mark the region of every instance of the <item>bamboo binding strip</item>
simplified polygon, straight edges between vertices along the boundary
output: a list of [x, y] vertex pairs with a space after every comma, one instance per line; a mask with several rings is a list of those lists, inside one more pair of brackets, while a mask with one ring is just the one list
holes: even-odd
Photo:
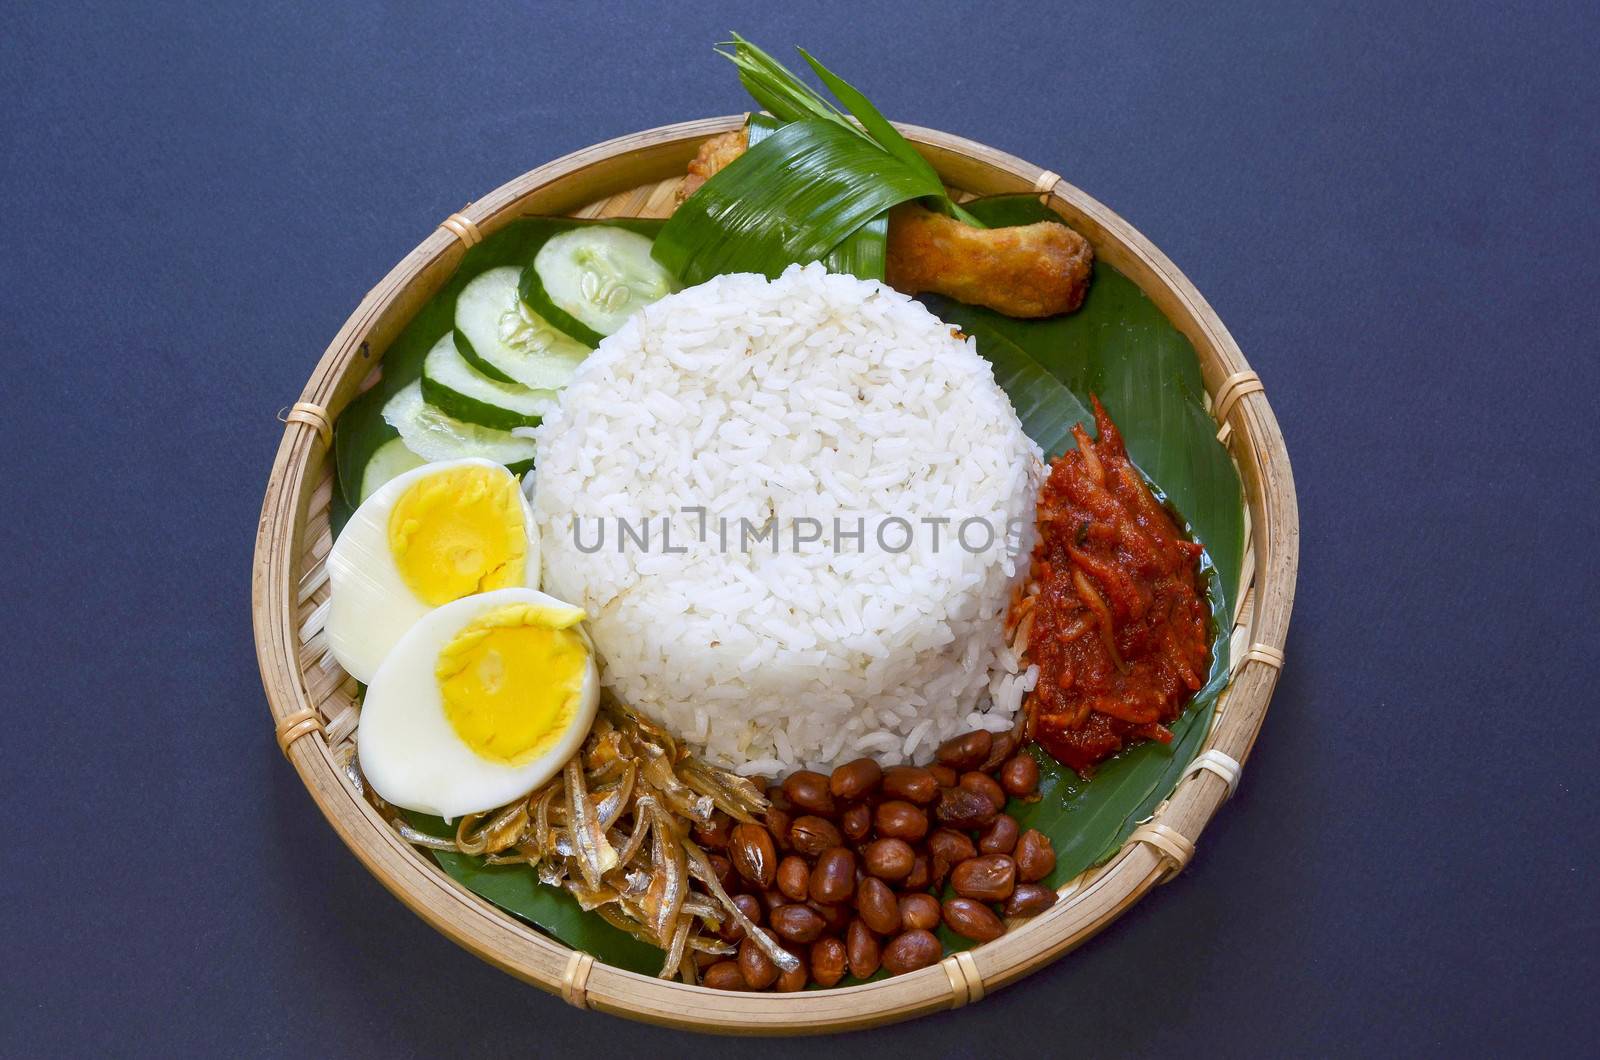
[[280, 412], [278, 419], [287, 424], [300, 424], [313, 427], [321, 439], [325, 449], [332, 447], [332, 420], [324, 408], [311, 402], [298, 401], [286, 413]]
[[981, 1000], [985, 995], [985, 986], [981, 975], [978, 971], [975, 959], [970, 951], [961, 951], [940, 962], [951, 987], [951, 1008], [958, 1008]]
[[450, 232], [460, 239], [464, 246], [469, 249], [482, 241], [483, 237], [481, 232], [472, 219], [460, 213], [452, 213], [443, 220], [439, 226]]
[[574, 950], [571, 953], [562, 976], [562, 986], [561, 993], [564, 1000], [577, 1008], [584, 1009], [588, 1007], [587, 994], [587, 984], [596, 959], [586, 952]]
[[290, 746], [301, 737], [312, 732], [325, 732], [319, 712], [313, 708], [308, 708], [282, 719], [276, 726], [276, 739], [280, 749], [287, 757]]
[[1284, 653], [1279, 649], [1260, 642], [1252, 643], [1242, 660], [1246, 663], [1253, 661], [1262, 663], [1280, 672], [1286, 661]]
[[1203, 771], [1211, 772], [1225, 783], [1227, 790], [1225, 798], [1231, 798], [1236, 790], [1243, 766], [1235, 759], [1219, 750], [1213, 748], [1205, 751], [1192, 760], [1180, 776], [1180, 782]]
[[1129, 837], [1129, 844], [1143, 843], [1152, 847], [1167, 865], [1157, 883], [1164, 883], [1176, 876], [1190, 861], [1195, 851], [1194, 843], [1175, 829], [1153, 821], [1139, 827]]
[[1151, 887], [1150, 851], [1167, 880], [1193, 858], [1194, 842], [1238, 780], [1278, 675], [1293, 598], [1298, 528], [1292, 473], [1268, 402], [1240, 400], [1261, 388], [1223, 324], [1179, 270], [1125, 221], [1058, 175], [973, 142], [930, 129], [900, 127], [952, 188], [964, 194], [1036, 193], [1093, 244], [1097, 257], [1132, 279], [1192, 341], [1223, 427], [1232, 432], [1252, 528], [1234, 636], [1242, 658], [1187, 779], [1208, 771], [1225, 784], [1180, 783], [1153, 820], [1139, 827], [1113, 859], [1068, 883], [1054, 906], [995, 940], [916, 972], [871, 984], [788, 994], [730, 994], [624, 972], [538, 932], [447, 878], [427, 853], [410, 846], [374, 812], [345, 773], [359, 714], [355, 685], [330, 656], [324, 629], [333, 473], [328, 447], [332, 424], [401, 329], [451, 276], [462, 252], [518, 217], [546, 214], [600, 217], [667, 215], [688, 162], [704, 138], [739, 127], [741, 115], [658, 128], [597, 145], [528, 172], [440, 222], [453, 239], [427, 239], [375, 286], [330, 344], [294, 409], [279, 418], [314, 430], [284, 431], [264, 500], [252, 583], [257, 650], [279, 745], [286, 751], [309, 732], [323, 735], [289, 758], [318, 805], [369, 870], [420, 916], [469, 951], [572, 1004], [678, 1028], [749, 1034], [817, 1033], [873, 1026], [972, 1003], [1068, 952], [1116, 919]]
[[1264, 393], [1264, 386], [1255, 372], [1247, 370], [1233, 374], [1226, 379], [1219, 388], [1214, 399], [1214, 418], [1220, 425], [1217, 436], [1219, 442], [1226, 444], [1232, 433], [1232, 426], [1228, 419], [1229, 415], [1239, 400], [1252, 393]]

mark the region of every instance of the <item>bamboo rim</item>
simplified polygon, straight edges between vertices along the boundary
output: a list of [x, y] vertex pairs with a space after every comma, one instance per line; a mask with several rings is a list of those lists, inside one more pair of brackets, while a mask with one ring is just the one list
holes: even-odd
[[1089, 240], [1102, 258], [1129, 276], [1194, 344], [1222, 438], [1236, 458], [1245, 490], [1249, 533], [1233, 641], [1234, 671], [1198, 760], [1167, 799], [1112, 859], [1064, 885], [1056, 905], [991, 942], [907, 975], [852, 987], [784, 994], [727, 993], [630, 973], [571, 950], [468, 891], [398, 836], [356, 791], [340, 768], [358, 717], [354, 682], [333, 663], [320, 628], [327, 595], [328, 508], [333, 488], [327, 425], [358, 392], [379, 356], [423, 302], [448, 280], [468, 246], [522, 215], [663, 216], [700, 140], [741, 125], [742, 114], [663, 126], [600, 143], [534, 169], [449, 216], [368, 293], [326, 349], [287, 420], [264, 497], [251, 586], [258, 660], [277, 739], [325, 817], [370, 872], [425, 921], [480, 958], [573, 1004], [671, 1027], [734, 1034], [818, 1033], [875, 1026], [974, 1002], [1079, 946], [1188, 862], [1205, 825], [1238, 784], [1282, 666], [1298, 566], [1298, 515], [1290, 461], [1264, 389], [1213, 309], [1175, 266], [1135, 228], [1057, 174], [969, 140], [918, 126], [898, 126], [952, 186], [964, 194], [1037, 193]]

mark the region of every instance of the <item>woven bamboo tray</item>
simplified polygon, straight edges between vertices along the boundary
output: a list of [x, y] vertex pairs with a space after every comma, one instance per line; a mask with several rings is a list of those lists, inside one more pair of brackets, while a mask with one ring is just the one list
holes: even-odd
[[674, 1027], [741, 1035], [853, 1030], [968, 1004], [1059, 957], [1092, 936], [1188, 862], [1204, 826], [1232, 791], [1263, 720], [1281, 666], [1298, 563], [1298, 518], [1290, 461], [1261, 384], [1216, 314], [1181, 272], [1143, 236], [1103, 205], [1051, 172], [969, 140], [914, 126], [900, 127], [960, 197], [1035, 191], [1092, 243], [1098, 256], [1130, 277], [1194, 344], [1220, 433], [1238, 463], [1248, 505], [1249, 535], [1232, 645], [1233, 673], [1203, 751], [1172, 795], [1110, 861], [1067, 883], [1054, 907], [994, 941], [911, 974], [854, 987], [783, 994], [724, 993], [622, 971], [567, 948], [456, 884], [425, 854], [404, 843], [351, 786], [339, 768], [358, 722], [354, 683], [328, 655], [324, 633], [332, 491], [331, 426], [393, 338], [456, 269], [467, 247], [516, 218], [533, 215], [666, 217], [687, 164], [703, 138], [740, 126], [743, 114], [666, 126], [614, 139], [536, 168], [449, 217], [369, 292], [328, 347], [295, 405], [280, 415], [287, 423], [267, 488], [258, 534], [253, 581], [253, 613], [258, 659], [279, 743], [330, 823], [370, 871], [418, 915], [472, 953], [576, 1005]]

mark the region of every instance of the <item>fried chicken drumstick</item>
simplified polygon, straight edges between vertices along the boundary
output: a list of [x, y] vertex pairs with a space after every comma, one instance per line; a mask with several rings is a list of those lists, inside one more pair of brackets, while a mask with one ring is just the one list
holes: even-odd
[[[909, 202], [890, 211], [885, 281], [905, 294], [932, 292], [1020, 318], [1044, 317], [1074, 311], [1083, 303], [1091, 275], [1093, 250], [1086, 239], [1063, 223], [1046, 221], [1024, 226], [990, 229], [976, 228]], [[743, 128], [706, 139], [688, 168], [688, 174], [678, 194], [680, 202], [747, 150], [748, 132]]]

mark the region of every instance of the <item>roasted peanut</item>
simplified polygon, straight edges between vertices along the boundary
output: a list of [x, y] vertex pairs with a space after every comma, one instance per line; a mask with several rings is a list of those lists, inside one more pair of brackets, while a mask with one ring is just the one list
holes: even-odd
[[[976, 942], [990, 941], [1005, 932], [1001, 916], [1032, 916], [1052, 906], [1057, 895], [1038, 882], [1055, 869], [1055, 854], [1047, 838], [1003, 812], [1010, 798], [1036, 798], [1040, 767], [1014, 735], [974, 731], [941, 744], [935, 765], [883, 767], [863, 756], [825, 774], [801, 769], [768, 790], [767, 828], [734, 823], [720, 810], [710, 822], [693, 826], [693, 835], [711, 852], [713, 868], [742, 891], [734, 900], [747, 915], [802, 959], [802, 967], [784, 974], [736, 924], [723, 923], [719, 935], [739, 945], [736, 961], [696, 955], [706, 985], [737, 989], [795, 991], [811, 982], [833, 987], [847, 972], [864, 980], [881, 967], [895, 975], [932, 965], [945, 954], [935, 931], [943, 923], [953, 932]], [[942, 903], [936, 893], [948, 882], [956, 896]], [[736, 983], [727, 981], [729, 967], [739, 972]]]
[[987, 826], [999, 810], [987, 796], [963, 787], [946, 787], [941, 789], [934, 816], [941, 822], [957, 829], [975, 829]]
[[713, 989], [734, 990], [747, 990], [747, 985], [739, 965], [736, 960], [722, 960], [710, 966], [705, 972], [702, 978], [702, 984]]
[[947, 828], [936, 829], [929, 837], [928, 844], [930, 852], [934, 858], [943, 858], [951, 866], [972, 857], [976, 857], [978, 852], [972, 840], [963, 833]]
[[882, 953], [882, 966], [892, 975], [904, 974], [936, 963], [942, 955], [942, 946], [936, 936], [929, 931], [920, 929], [906, 932], [891, 941]]
[[990, 752], [994, 735], [985, 730], [976, 730], [946, 741], [936, 750], [936, 759], [940, 763], [958, 771], [972, 770], [980, 766]]
[[840, 827], [845, 837], [853, 842], [861, 842], [871, 831], [872, 815], [871, 808], [865, 804], [858, 804], [845, 811], [841, 818]]
[[879, 835], [913, 841], [920, 840], [927, 834], [929, 822], [925, 811], [910, 802], [902, 800], [891, 800], [880, 804], [875, 811], [874, 824]]
[[811, 900], [820, 903], [841, 903], [850, 898], [855, 888], [856, 858], [854, 852], [842, 846], [835, 846], [820, 854], [811, 873], [809, 890]]
[[937, 795], [939, 785], [933, 774], [926, 768], [910, 766], [895, 766], [883, 772], [882, 789], [885, 798], [904, 800], [919, 804], [930, 803]]
[[863, 851], [863, 859], [867, 872], [881, 879], [892, 882], [902, 880], [912, 871], [915, 853], [909, 844], [898, 838], [880, 838], [867, 845]]
[[985, 772], [994, 773], [1013, 753], [1017, 745], [1017, 739], [1011, 732], [994, 735], [989, 753], [978, 768]]
[[728, 847], [729, 857], [740, 877], [764, 889], [772, 885], [776, 871], [777, 857], [772, 834], [762, 825], [742, 822], [733, 829]]
[[826, 938], [817, 940], [812, 946], [810, 952], [810, 969], [812, 979], [823, 987], [831, 987], [841, 980], [847, 967], [847, 952], [843, 941], [837, 938]]
[[783, 789], [790, 802], [800, 811], [825, 816], [832, 816], [835, 812], [835, 803], [829, 788], [829, 778], [811, 770], [802, 770], [791, 774], [784, 780]]
[[1006, 761], [1000, 771], [1000, 782], [1005, 791], [1013, 797], [1025, 797], [1034, 793], [1038, 786], [1040, 773], [1038, 764], [1032, 755], [1024, 751]]
[[1056, 857], [1051, 840], [1036, 829], [1029, 829], [1019, 837], [1013, 856], [1017, 866], [1019, 881], [1031, 883], [1045, 879], [1055, 869]]
[[825, 850], [841, 845], [842, 839], [839, 829], [829, 821], [819, 816], [809, 814], [794, 818], [789, 830], [790, 844], [795, 851], [807, 857], [814, 858]]
[[846, 934], [846, 949], [850, 971], [855, 978], [863, 980], [869, 977], [877, 971], [881, 961], [881, 952], [878, 940], [861, 920], [852, 920]]
[[1005, 808], [1007, 798], [1004, 789], [988, 774], [972, 770], [962, 775], [959, 784], [961, 788], [977, 793], [985, 797], [993, 806], [997, 813]]
[[990, 941], [1002, 935], [1005, 929], [1002, 922], [989, 907], [978, 901], [963, 897], [955, 897], [944, 902], [942, 908], [943, 921], [954, 933], [980, 943]]
[[796, 902], [804, 901], [809, 895], [809, 887], [811, 871], [805, 859], [797, 855], [788, 855], [780, 861], [776, 874], [777, 887], [787, 899]]
[[899, 903], [890, 887], [876, 877], [868, 876], [857, 887], [855, 905], [861, 920], [870, 929], [880, 935], [892, 935], [898, 930], [901, 918]]
[[779, 992], [795, 992], [804, 989], [808, 981], [808, 969], [805, 959], [801, 958], [798, 966], [791, 971], [782, 972], [776, 981], [775, 990]]
[[1007, 917], [1027, 917], [1036, 915], [1053, 905], [1057, 899], [1057, 892], [1035, 883], [1018, 883], [1011, 897], [1004, 904], [1004, 912]]
[[834, 769], [829, 779], [829, 791], [835, 799], [850, 801], [863, 798], [876, 788], [883, 775], [883, 770], [874, 759], [863, 757], [846, 763]]
[[962, 862], [954, 867], [950, 876], [950, 884], [960, 896], [985, 901], [1002, 901], [1010, 897], [1015, 887], [1017, 871], [1016, 863], [1007, 855], [985, 855]]
[[720, 810], [715, 810], [710, 822], [705, 824], [695, 822], [692, 827], [692, 837], [696, 843], [710, 851], [723, 850], [730, 840], [733, 824], [732, 818], [726, 813]]
[[933, 832], [928, 841], [930, 856], [930, 886], [941, 887], [953, 865], [977, 855], [977, 850], [971, 839], [964, 834], [947, 828], [942, 828]]
[[784, 939], [793, 942], [807, 943], [815, 941], [823, 932], [825, 921], [818, 912], [803, 904], [783, 904], [769, 913], [769, 922], [773, 931]]
[[900, 927], [902, 931], [925, 930], [932, 931], [941, 921], [941, 907], [939, 901], [930, 894], [922, 893], [914, 893], [901, 896], [899, 903]]
[[915, 854], [912, 868], [900, 885], [906, 890], [915, 891], [927, 890], [932, 884], [932, 870], [929, 857], [924, 854]]
[[808, 906], [818, 913], [824, 920], [824, 934], [841, 934], [855, 914], [852, 903], [847, 902], [832, 904], [809, 901]]
[[1010, 854], [1016, 845], [1020, 830], [1017, 821], [1009, 815], [1002, 813], [996, 817], [980, 837], [978, 847], [981, 852], [987, 854]]
[[737, 958], [738, 966], [747, 986], [753, 990], [764, 990], [778, 979], [779, 970], [753, 938], [746, 937], [740, 945]]
[[791, 823], [794, 817], [792, 810], [771, 806], [765, 816], [765, 823], [772, 836], [777, 849], [786, 851], [790, 849], [790, 837]]

